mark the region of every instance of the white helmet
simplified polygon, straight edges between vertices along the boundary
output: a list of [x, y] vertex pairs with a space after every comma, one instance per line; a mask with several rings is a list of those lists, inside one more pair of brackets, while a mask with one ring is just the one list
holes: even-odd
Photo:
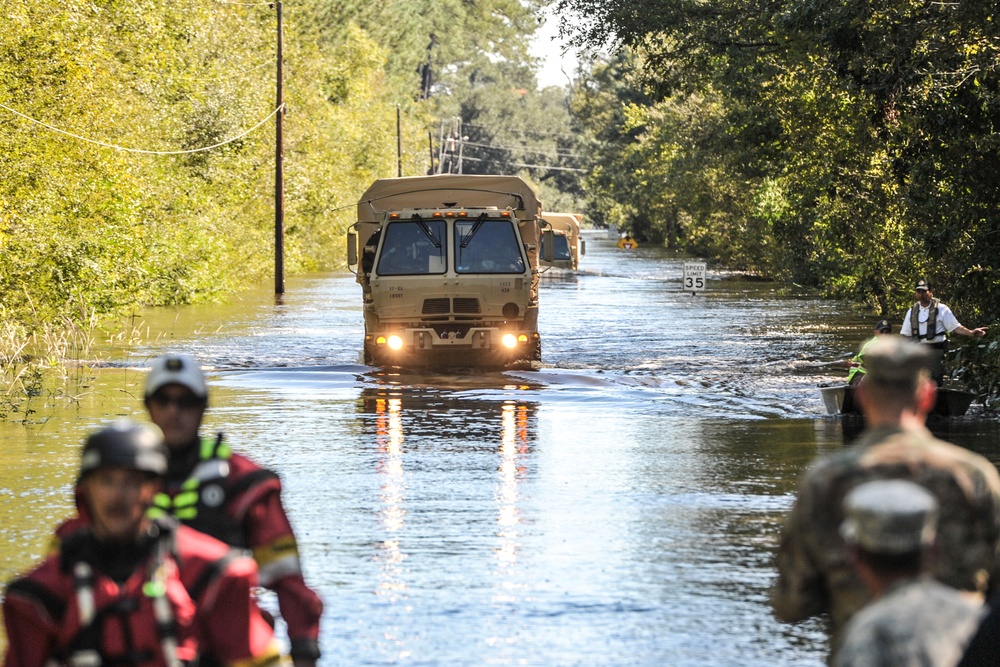
[[165, 385], [176, 384], [186, 387], [198, 398], [207, 399], [208, 391], [204, 376], [198, 363], [192, 357], [182, 354], [167, 354], [156, 359], [147, 377], [144, 397], [148, 398]]

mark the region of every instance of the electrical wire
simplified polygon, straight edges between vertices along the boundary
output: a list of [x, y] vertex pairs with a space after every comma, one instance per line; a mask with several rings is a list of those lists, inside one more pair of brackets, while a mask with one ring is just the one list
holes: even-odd
[[[503, 131], [518, 134], [539, 137], [551, 137], [562, 138], [574, 141], [577, 137], [573, 135], [569, 135], [558, 132], [547, 132], [535, 130], [526, 130], [514, 128], [510, 128], [505, 126]], [[492, 135], [496, 134], [495, 130], [488, 127], [470, 123], [462, 123], [463, 127], [469, 127], [484, 130], [488, 132]]]
[[[519, 167], [542, 169], [557, 171], [567, 171], [584, 173], [589, 171], [585, 169], [562, 167], [548, 165], [544, 165], [509, 162], [502, 162], [502, 163], [510, 166]], [[466, 161], [466, 160], [478, 162], [500, 162], [499, 160], [481, 159], [463, 155], [461, 159], [455, 157], [453, 161]]]
[[468, 141], [461, 141], [462, 145], [511, 151], [518, 150], [529, 153], [540, 155], [562, 157], [566, 157], [576, 159], [584, 159], [583, 156], [575, 154], [558, 152], [533, 150], [525, 147], [513, 147], [494, 145]]
[[276, 115], [280, 111], [284, 108], [284, 104], [278, 106], [270, 114], [248, 130], [236, 136], [210, 146], [192, 149], [168, 151], [158, 151], [125, 147], [108, 143], [82, 136], [42, 122], [0, 103], [0, 108], [52, 131], [61, 134], [89, 143], [124, 152], [159, 156], [178, 155], [197, 153], [215, 149], [238, 140], [250, 134]]

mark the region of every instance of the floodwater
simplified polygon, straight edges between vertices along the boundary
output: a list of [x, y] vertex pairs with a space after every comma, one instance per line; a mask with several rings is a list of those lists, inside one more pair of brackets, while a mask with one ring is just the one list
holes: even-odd
[[[707, 291], [694, 295], [680, 291], [683, 259], [654, 247], [622, 252], [603, 236], [590, 233], [579, 273], [548, 272], [541, 283], [542, 369], [502, 373], [390, 374], [361, 365], [361, 292], [349, 272], [292, 278], [279, 304], [267, 288], [238, 295], [225, 305], [144, 312], [133, 323], [154, 343], [103, 346], [94, 362], [71, 370], [68, 381], [32, 402], [33, 413], [0, 422], [0, 575], [7, 580], [39, 557], [54, 523], [67, 514], [79, 445], [92, 427], [117, 415], [141, 418], [142, 371], [163, 350], [188, 351], [207, 365], [212, 395], [207, 427], [224, 431], [234, 447], [282, 474], [286, 507], [298, 534], [307, 580], [325, 599], [321, 665], [732, 665], [749, 666], [823, 665], [826, 635], [822, 623], [781, 624], [772, 618], [766, 596], [774, 575], [772, 557], [797, 478], [814, 456], [840, 448], [856, 427], [825, 415], [816, 384], [841, 380], [846, 372], [830, 363], [848, 356], [870, 331], [872, 320], [793, 286], [748, 281], [710, 271]], [[937, 433], [998, 460], [996, 422], [974, 416], [935, 424]]]

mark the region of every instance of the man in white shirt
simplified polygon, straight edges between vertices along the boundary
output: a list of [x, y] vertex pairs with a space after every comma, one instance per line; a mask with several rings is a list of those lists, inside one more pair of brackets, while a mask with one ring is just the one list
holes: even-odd
[[947, 334], [952, 333], [969, 337], [980, 338], [986, 335], [987, 327], [979, 327], [971, 330], [960, 324], [950, 308], [939, 300], [934, 298], [930, 285], [924, 278], [916, 281], [915, 292], [917, 300], [904, 316], [900, 330], [900, 335], [916, 339], [919, 343], [929, 345], [933, 351], [932, 370], [932, 378], [940, 386], [944, 377], [943, 360], [948, 341]]

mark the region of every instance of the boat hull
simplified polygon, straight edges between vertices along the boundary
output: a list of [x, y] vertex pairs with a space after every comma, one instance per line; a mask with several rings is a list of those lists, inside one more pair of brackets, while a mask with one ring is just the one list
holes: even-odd
[[[828, 414], [862, 414], [860, 406], [855, 399], [855, 387], [844, 384], [820, 387], [820, 391]], [[975, 397], [973, 393], [952, 389], [939, 388], [937, 392], [937, 398], [931, 415], [948, 417], [965, 415]]]

